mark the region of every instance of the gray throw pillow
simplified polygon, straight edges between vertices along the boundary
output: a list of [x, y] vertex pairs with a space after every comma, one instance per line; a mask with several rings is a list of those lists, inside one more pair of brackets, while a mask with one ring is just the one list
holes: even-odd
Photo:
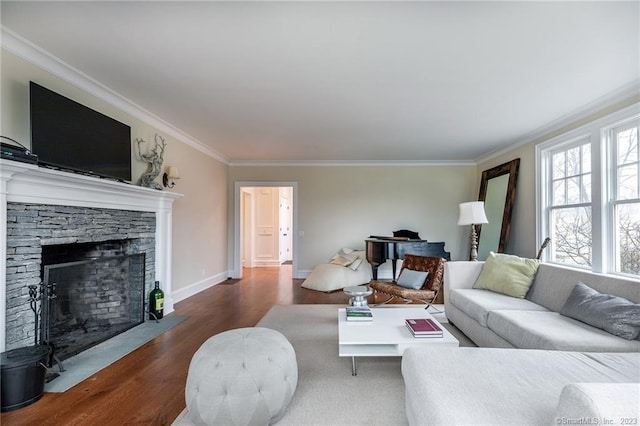
[[600, 293], [580, 281], [575, 287], [561, 310], [560, 314], [570, 317], [628, 340], [636, 339], [640, 333], [640, 305], [623, 298], [607, 294]]
[[429, 272], [423, 271], [418, 271], [407, 269], [403, 269], [400, 274], [396, 283], [400, 286], [411, 289], [421, 289], [426, 281]]

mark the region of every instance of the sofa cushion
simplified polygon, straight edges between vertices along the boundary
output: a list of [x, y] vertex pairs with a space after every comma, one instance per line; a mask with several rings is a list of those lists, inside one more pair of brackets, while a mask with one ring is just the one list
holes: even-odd
[[[589, 382], [638, 382], [640, 378], [640, 357], [636, 354], [588, 353], [515, 349], [473, 348], [435, 348], [425, 347], [405, 349], [402, 360], [402, 371], [406, 392], [406, 412], [409, 424], [424, 425], [429, 424], [546, 425], [557, 424], [554, 420], [558, 401], [563, 387], [570, 383]], [[428, 365], [428, 373], [424, 372]]]
[[488, 290], [518, 298], [524, 298], [528, 291], [532, 283], [540, 262], [536, 259], [527, 259], [512, 255], [500, 254], [490, 252], [479, 276], [473, 288]]
[[487, 319], [490, 311], [497, 310], [528, 310], [547, 311], [545, 308], [525, 299], [516, 298], [486, 290], [470, 289], [452, 289], [449, 293], [449, 302], [457, 307], [480, 324], [485, 327], [487, 326]]
[[534, 281], [526, 298], [552, 311], [559, 312], [571, 293], [577, 282], [582, 282], [599, 292], [622, 297], [636, 303], [640, 303], [640, 281], [610, 275], [598, 274], [589, 271], [543, 263], [539, 267]]
[[640, 419], [640, 383], [573, 383], [565, 386], [562, 390], [556, 411], [556, 419], [617, 419], [616, 423], [622, 423], [619, 419]]
[[631, 341], [620, 338], [604, 331], [551, 311], [496, 310], [489, 313], [487, 324], [489, 329], [518, 348], [576, 351], [597, 352], [619, 352], [640, 351], [640, 341], [635, 340]]
[[610, 333], [628, 340], [636, 339], [640, 333], [640, 304], [635, 304], [626, 299], [608, 294], [603, 294], [580, 282], [575, 287], [562, 309], [561, 314], [578, 320], [585, 323], [604, 330]]

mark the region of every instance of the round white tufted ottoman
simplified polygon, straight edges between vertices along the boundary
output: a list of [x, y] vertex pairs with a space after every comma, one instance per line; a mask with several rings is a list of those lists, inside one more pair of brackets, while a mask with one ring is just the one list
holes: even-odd
[[188, 373], [185, 393], [188, 419], [195, 424], [208, 425], [264, 425], [276, 423], [284, 414], [297, 386], [298, 372], [295, 352], [289, 341], [279, 332], [266, 328], [253, 327], [230, 330], [211, 337], [199, 348], [192, 358]]

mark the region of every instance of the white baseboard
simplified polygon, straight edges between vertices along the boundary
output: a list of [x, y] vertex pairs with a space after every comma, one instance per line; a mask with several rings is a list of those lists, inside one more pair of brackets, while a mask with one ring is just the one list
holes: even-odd
[[[384, 270], [382, 271], [378, 271], [378, 277], [376, 277], [380, 280], [392, 280], [392, 271], [390, 270]], [[398, 273], [399, 272], [396, 272], [396, 276]]]
[[252, 263], [254, 268], [255, 267], [276, 267], [281, 266], [281, 264], [279, 260], [254, 260]]
[[219, 274], [212, 276], [183, 288], [174, 291], [172, 295], [174, 303], [179, 302], [200, 292], [224, 281], [231, 275], [226, 271]]
[[293, 277], [295, 278], [302, 279], [306, 279], [310, 274], [312, 270], [298, 270], [298, 277]]

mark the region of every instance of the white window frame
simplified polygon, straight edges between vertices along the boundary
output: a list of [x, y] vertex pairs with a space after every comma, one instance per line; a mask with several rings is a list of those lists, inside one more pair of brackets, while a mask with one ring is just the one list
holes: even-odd
[[[568, 191], [565, 185], [565, 203], [556, 205], [553, 204], [554, 191], [553, 186], [553, 162], [552, 157], [556, 154], [562, 152], [566, 152], [571, 149], [589, 144], [593, 148], [591, 141], [590, 135], [584, 134], [552, 146], [543, 153], [544, 157], [545, 181], [550, 183], [543, 186], [542, 190], [544, 195], [545, 211], [543, 218], [543, 222], [545, 225], [545, 229], [549, 230], [547, 236], [551, 236], [551, 225], [550, 221], [553, 211], [565, 208], [570, 208], [591, 207], [593, 218], [593, 203], [584, 201], [569, 203], [567, 199]], [[554, 245], [551, 244], [550, 249], [546, 252], [549, 259], [554, 252]], [[586, 268], [581, 265], [571, 265], [580, 268]], [[593, 168], [590, 173], [593, 181]]]
[[[635, 278], [639, 276], [615, 272], [614, 242], [615, 232], [613, 212], [613, 199], [615, 180], [615, 170], [611, 137], [612, 129], [634, 120], [640, 120], [640, 102], [588, 123], [568, 132], [552, 138], [535, 146], [536, 166], [536, 238], [538, 247], [546, 237], [551, 236], [549, 209], [551, 198], [549, 181], [552, 153], [582, 144], [586, 141], [591, 143], [591, 176], [592, 242], [592, 265], [590, 269], [594, 272], [630, 276]], [[550, 251], [544, 251], [543, 260], [550, 263]], [[582, 268], [576, 265], [562, 264], [576, 268]]]
[[[608, 183], [608, 194], [609, 198], [607, 208], [607, 217], [610, 218], [607, 222], [608, 228], [611, 238], [607, 241], [608, 245], [607, 250], [610, 255], [609, 262], [610, 268], [613, 272], [618, 266], [617, 264], [616, 247], [617, 243], [616, 241], [618, 234], [615, 221], [615, 214], [616, 206], [626, 204], [637, 203], [640, 198], [618, 200], [617, 161], [618, 154], [617, 149], [616, 139], [614, 135], [615, 130], [635, 124], [637, 126], [640, 119], [638, 115], [616, 123], [603, 129], [602, 136], [609, 148], [609, 152], [608, 164], [612, 172], [612, 176]], [[621, 273], [621, 275], [630, 275]]]

